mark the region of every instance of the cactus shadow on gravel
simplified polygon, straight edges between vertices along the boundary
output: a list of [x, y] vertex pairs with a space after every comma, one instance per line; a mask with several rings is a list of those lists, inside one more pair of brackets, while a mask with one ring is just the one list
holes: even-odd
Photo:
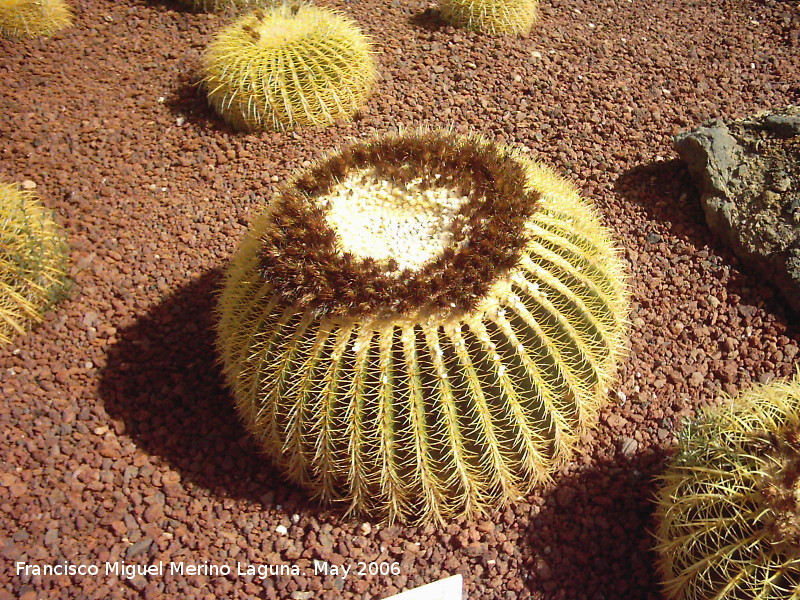
[[124, 422], [126, 434], [145, 452], [160, 457], [181, 474], [182, 480], [206, 488], [216, 495], [258, 501], [267, 493], [288, 510], [300, 510], [312, 505], [307, 496], [290, 484], [286, 484], [250, 440], [239, 420], [217, 364], [214, 343], [214, 304], [222, 273], [216, 269], [204, 274], [155, 306], [131, 325], [118, 331], [118, 342], [109, 350], [108, 361], [100, 382], [100, 395], [111, 418]]
[[429, 7], [412, 15], [408, 20], [411, 25], [431, 32], [441, 30], [449, 25], [441, 20], [440, 14], [439, 10]]
[[627, 459], [619, 453], [613, 458], [605, 457], [589, 464], [584, 470], [561, 477], [544, 496], [544, 504], [530, 522], [524, 543], [531, 575], [527, 584], [534, 598], [585, 598], [589, 600], [610, 600], [620, 598], [635, 598], [639, 600], [659, 600], [659, 593], [652, 539], [654, 499], [658, 484], [655, 478], [663, 471], [666, 450], [659, 447], [646, 448]]
[[166, 98], [165, 105], [177, 119], [182, 119], [184, 126], [191, 124], [206, 131], [211, 130], [215, 133], [226, 135], [237, 135], [236, 131], [214, 112], [208, 103], [206, 93], [200, 82], [199, 67], [194, 67], [185, 75], [180, 78], [178, 85]]

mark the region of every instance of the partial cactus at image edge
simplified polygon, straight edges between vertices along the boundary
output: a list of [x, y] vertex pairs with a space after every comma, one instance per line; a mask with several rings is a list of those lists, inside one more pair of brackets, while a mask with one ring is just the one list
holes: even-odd
[[72, 24], [72, 12], [68, 4], [61, 0], [0, 0], [0, 36], [18, 38], [48, 36]]
[[686, 425], [680, 436], [679, 450], [662, 477], [655, 518], [659, 524], [656, 533], [659, 562], [665, 596], [672, 600], [797, 600], [800, 596], [800, 379], [796, 375], [793, 381], [760, 385], [724, 402]]
[[44, 312], [66, 294], [68, 249], [61, 233], [50, 212], [46, 210], [33, 192], [21, 190], [14, 184], [0, 184], [0, 346], [10, 343], [15, 335], [22, 334], [35, 324], [41, 322]]
[[203, 80], [210, 105], [234, 128], [245, 131], [289, 129], [298, 126], [326, 126], [339, 119], [350, 120], [370, 95], [375, 84], [377, 71], [370, 42], [354, 22], [335, 11], [303, 4], [295, 6], [282, 4], [268, 10], [257, 10], [239, 19], [218, 33], [208, 47], [204, 57]]
[[538, 5], [538, 0], [440, 0], [440, 11], [442, 19], [454, 26], [492, 35], [527, 35], [538, 19], [539, 12]]
[[[496, 238], [522, 241], [511, 270], [497, 266], [482, 296], [460, 304], [469, 294], [444, 298], [440, 306], [399, 299], [388, 312], [369, 314], [373, 301], [342, 305], [320, 286], [313, 287], [324, 300], [304, 306], [305, 291], [285, 286], [299, 301], [289, 301], [278, 287], [282, 274], [265, 272], [266, 241], [276, 232], [270, 220], [284, 221], [275, 201], [255, 221], [229, 267], [219, 309], [218, 342], [226, 375], [245, 425], [289, 478], [312, 490], [320, 499], [344, 503], [349, 511], [388, 521], [439, 522], [462, 514], [472, 518], [505, 503], [550, 480], [553, 471], [568, 461], [581, 435], [594, 426], [625, 345], [624, 336], [628, 306], [625, 271], [607, 231], [572, 186], [544, 166], [480, 139], [433, 133], [378, 138], [323, 161], [295, 179], [290, 189], [313, 189], [332, 167], [340, 182], [347, 172], [361, 172], [365, 160], [413, 154], [412, 148], [431, 159], [429, 172], [416, 163], [408, 171], [443, 186], [449, 152], [463, 152], [459, 159], [477, 169], [497, 168], [494, 181], [508, 181], [508, 190], [518, 189], [509, 210], [529, 212], [519, 223], [525, 235]], [[432, 275], [439, 289], [469, 276], [465, 267]], [[290, 245], [305, 233], [286, 233], [286, 255], [296, 256]], [[490, 236], [505, 220], [482, 225]], [[492, 251], [471, 227], [473, 243]], [[377, 170], [395, 172], [389, 163]], [[470, 177], [467, 167], [457, 177]], [[374, 285], [379, 294], [389, 286]], [[391, 145], [403, 146], [393, 155]], [[466, 288], [479, 289], [473, 280]]]

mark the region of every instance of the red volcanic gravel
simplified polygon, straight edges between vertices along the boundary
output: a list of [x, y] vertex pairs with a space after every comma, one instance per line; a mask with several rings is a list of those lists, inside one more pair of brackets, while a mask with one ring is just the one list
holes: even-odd
[[[413, 0], [318, 0], [350, 15], [374, 38], [382, 75], [377, 92], [353, 123], [290, 133], [239, 134], [215, 117], [194, 84], [200, 53], [225, 18], [186, 11], [173, 2], [78, 0], [76, 24], [50, 39], [0, 42], [0, 180], [32, 181], [65, 228], [72, 250], [73, 293], [38, 329], [0, 350], [2, 465], [0, 469], [0, 598], [377, 599], [451, 574], [463, 573], [468, 599], [647, 599], [659, 597], [651, 547], [653, 485], [683, 419], [726, 392], [793, 373], [800, 333], [777, 295], [759, 277], [742, 272], [734, 256], [710, 238], [692, 181], [670, 148], [672, 135], [712, 117], [737, 117], [766, 108], [800, 102], [800, 10], [795, 2], [776, 0], [541, 0], [542, 19], [529, 38], [491, 38], [442, 25], [433, 6]], [[620, 241], [632, 271], [631, 349], [595, 435], [585, 437], [576, 459], [554, 484], [479, 522], [415, 528], [361, 523], [309, 501], [304, 492], [284, 483], [249, 441], [233, 410], [215, 361], [212, 308], [223, 268], [254, 213], [289, 174], [345, 141], [418, 124], [482, 132], [501, 142], [519, 143], [570, 178], [599, 206]], [[122, 578], [103, 570], [122, 561], [129, 565], [231, 565], [230, 575], [170, 573]], [[100, 574], [47, 576], [16, 573], [15, 565], [64, 563], [99, 566]], [[238, 575], [237, 565], [297, 565], [300, 575]], [[358, 562], [398, 564], [397, 574], [357, 575]], [[314, 574], [314, 559], [353, 569], [348, 577]]]

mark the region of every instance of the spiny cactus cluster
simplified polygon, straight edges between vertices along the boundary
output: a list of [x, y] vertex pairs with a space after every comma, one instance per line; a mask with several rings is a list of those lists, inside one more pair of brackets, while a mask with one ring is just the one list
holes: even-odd
[[418, 132], [378, 138], [343, 149], [295, 178], [257, 218], [229, 268], [220, 304], [219, 345], [227, 378], [247, 427], [290, 478], [327, 500], [344, 502], [351, 512], [406, 522], [439, 521], [462, 514], [472, 516], [514, 498], [550, 478], [553, 469], [566, 461], [603, 404], [622, 349], [627, 303], [624, 271], [606, 229], [572, 187], [544, 167], [482, 139], [441, 132]]
[[0, 0], [0, 35], [14, 38], [48, 36], [72, 24], [72, 13], [70, 7], [62, 0]]
[[68, 249], [52, 216], [42, 205], [33, 192], [21, 190], [16, 184], [0, 184], [0, 346], [9, 343], [15, 335], [24, 333], [30, 325], [41, 321], [43, 313], [56, 301], [63, 297], [66, 285], [66, 266], [68, 258]]
[[452, 25], [492, 35], [525, 35], [530, 32], [534, 24], [538, 19], [538, 0], [440, 0], [440, 8], [441, 17]]
[[800, 596], [800, 378], [792, 381], [759, 386], [706, 413], [682, 431], [679, 451], [663, 477], [656, 515], [659, 523], [657, 532], [660, 569], [663, 575], [665, 595], [672, 600], [797, 600]]
[[218, 34], [209, 46], [204, 59], [204, 83], [211, 106], [235, 128], [245, 131], [267, 129], [282, 130], [299, 125], [328, 125], [339, 119], [349, 119], [363, 104], [371, 92], [376, 78], [376, 69], [369, 40], [352, 21], [331, 10], [312, 6], [282, 4], [267, 11], [258, 10], [241, 18]]

